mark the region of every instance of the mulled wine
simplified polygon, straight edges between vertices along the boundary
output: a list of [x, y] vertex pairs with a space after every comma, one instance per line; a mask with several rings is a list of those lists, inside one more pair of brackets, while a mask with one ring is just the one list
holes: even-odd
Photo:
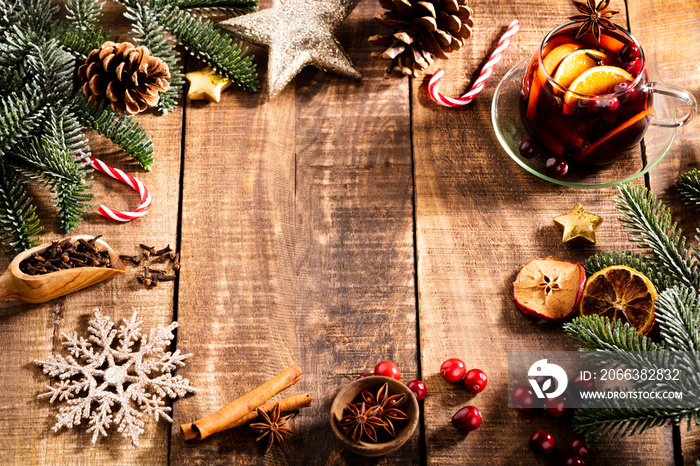
[[552, 176], [559, 177], [568, 170], [568, 160], [587, 165], [604, 165], [613, 162], [639, 143], [652, 119], [653, 94], [647, 85], [650, 81], [643, 52], [638, 42], [624, 29], [611, 30], [603, 29], [598, 42], [590, 31], [576, 39], [579, 23], [567, 23], [549, 33], [531, 60], [522, 82], [520, 105], [521, 116], [528, 131], [548, 154], [547, 167], [552, 167]]

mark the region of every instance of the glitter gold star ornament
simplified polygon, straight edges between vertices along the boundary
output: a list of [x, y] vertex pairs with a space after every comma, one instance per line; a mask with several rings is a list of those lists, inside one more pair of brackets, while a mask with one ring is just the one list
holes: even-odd
[[565, 214], [554, 217], [554, 223], [560, 226], [563, 230], [562, 243], [568, 243], [574, 241], [582, 240], [594, 244], [596, 243], [595, 234], [596, 228], [603, 222], [602, 218], [592, 213], [586, 211], [580, 203], [577, 203], [572, 210]]
[[361, 79], [361, 75], [355, 68], [335, 37], [336, 30], [357, 5], [360, 0], [273, 0], [272, 8], [223, 21], [217, 24], [237, 37], [255, 44], [268, 47], [269, 53], [267, 80], [269, 97], [275, 97], [306, 65], [312, 65], [324, 71], [336, 73], [349, 78]]
[[221, 92], [231, 85], [231, 81], [228, 78], [217, 74], [211, 67], [207, 67], [202, 70], [185, 74], [185, 78], [190, 83], [187, 96], [189, 100], [196, 100], [205, 99], [211, 102], [218, 103], [220, 100]]

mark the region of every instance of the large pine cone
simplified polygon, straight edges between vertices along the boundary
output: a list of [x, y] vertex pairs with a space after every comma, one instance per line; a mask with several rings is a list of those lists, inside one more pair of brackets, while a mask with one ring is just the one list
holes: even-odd
[[99, 49], [92, 50], [88, 56], [85, 64], [81, 65], [78, 70], [79, 77], [83, 83], [82, 90], [90, 101], [101, 101], [106, 97], [110, 100], [112, 109], [116, 111], [125, 111], [131, 115], [141, 112], [156, 105], [159, 100], [159, 91], [165, 91], [170, 87], [167, 80], [170, 76], [168, 66], [158, 58], [151, 56], [149, 50], [143, 46], [136, 47], [130, 43], [115, 43], [107, 40]]
[[391, 60], [387, 73], [387, 77], [394, 68], [398, 68], [403, 74], [416, 76], [418, 70], [423, 70], [433, 63], [435, 58], [447, 59], [449, 53], [462, 47], [471, 34], [473, 11], [467, 5], [467, 0], [379, 0], [380, 5], [389, 11], [384, 14], [375, 16], [375, 20], [381, 25], [393, 29], [393, 33], [385, 36], [377, 35], [369, 38], [369, 43], [389, 47], [382, 53], [373, 53], [374, 58]]

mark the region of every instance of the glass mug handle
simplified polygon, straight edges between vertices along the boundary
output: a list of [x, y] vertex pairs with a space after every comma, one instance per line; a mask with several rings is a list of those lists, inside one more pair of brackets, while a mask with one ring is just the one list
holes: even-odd
[[688, 110], [686, 114], [679, 118], [675, 117], [659, 117], [653, 114], [651, 124], [657, 126], [674, 128], [686, 125], [693, 117], [697, 110], [697, 102], [694, 96], [684, 89], [678, 86], [670, 84], [665, 84], [657, 82], [649, 82], [644, 87], [644, 92], [652, 92], [655, 94], [669, 97], [673, 97], [682, 101], [688, 106]]

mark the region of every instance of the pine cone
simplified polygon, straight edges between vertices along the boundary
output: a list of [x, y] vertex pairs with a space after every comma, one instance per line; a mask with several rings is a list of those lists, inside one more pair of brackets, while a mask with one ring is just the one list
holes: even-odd
[[382, 53], [373, 53], [374, 58], [391, 60], [387, 73], [387, 77], [394, 68], [398, 68], [403, 74], [417, 76], [417, 71], [425, 69], [432, 64], [435, 58], [447, 59], [449, 53], [462, 47], [471, 34], [473, 10], [467, 6], [467, 0], [379, 0], [380, 5], [389, 11], [384, 14], [375, 16], [375, 20], [381, 25], [393, 29], [393, 33], [389, 35], [377, 35], [369, 38], [369, 43], [389, 47]]
[[115, 43], [107, 40], [101, 47], [90, 52], [85, 63], [78, 68], [78, 75], [83, 84], [82, 91], [90, 101], [101, 101], [106, 97], [110, 100], [112, 109], [116, 111], [125, 111], [131, 115], [136, 114], [156, 105], [159, 100], [159, 91], [165, 91], [170, 87], [167, 80], [170, 76], [168, 66], [158, 58], [151, 56], [149, 50], [143, 46], [136, 47], [130, 43]]

